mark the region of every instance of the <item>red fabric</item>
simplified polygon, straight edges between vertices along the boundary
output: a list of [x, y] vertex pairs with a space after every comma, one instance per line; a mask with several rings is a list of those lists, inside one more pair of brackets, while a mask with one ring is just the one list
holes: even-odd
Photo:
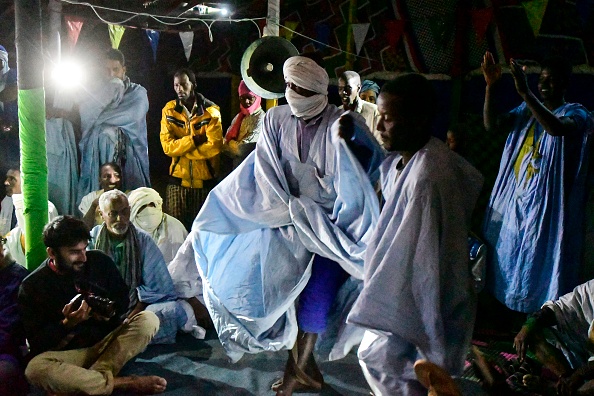
[[238, 90], [239, 96], [250, 94], [256, 98], [253, 104], [247, 109], [240, 105], [240, 112], [235, 120], [233, 124], [230, 128], [225, 137], [225, 141], [236, 140], [239, 134], [240, 129], [242, 121], [244, 117], [253, 113], [260, 107], [261, 103], [261, 97], [249, 90], [244, 81], [241, 81]]

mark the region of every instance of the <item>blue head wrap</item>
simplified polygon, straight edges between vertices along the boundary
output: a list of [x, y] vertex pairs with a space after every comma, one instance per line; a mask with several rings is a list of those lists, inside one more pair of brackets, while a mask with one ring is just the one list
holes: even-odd
[[377, 94], [375, 95], [379, 95], [380, 87], [374, 82], [370, 80], [364, 80], [362, 83], [362, 84], [360, 92], [364, 92], [368, 90], [372, 90]]

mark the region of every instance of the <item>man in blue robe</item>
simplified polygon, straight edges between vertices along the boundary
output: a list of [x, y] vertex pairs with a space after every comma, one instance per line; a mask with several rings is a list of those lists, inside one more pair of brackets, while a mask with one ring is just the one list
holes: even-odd
[[106, 54], [105, 65], [109, 79], [100, 79], [94, 84], [89, 85], [79, 105], [82, 135], [79, 145], [81, 154], [80, 177], [78, 188], [78, 202], [90, 192], [99, 190], [98, 174], [100, 165], [109, 162], [116, 162], [122, 170], [123, 190], [127, 191], [140, 187], [150, 187], [146, 118], [149, 104], [146, 89], [139, 85], [131, 82], [127, 76], [124, 57], [120, 51], [113, 49]]
[[50, 201], [54, 203], [58, 212], [63, 215], [76, 215], [78, 180], [78, 155], [73, 124], [73, 97], [67, 90], [57, 86], [48, 86], [45, 91], [51, 93], [46, 99], [46, 137], [48, 169], [48, 196]]
[[159, 317], [160, 323], [159, 331], [152, 340], [152, 344], [169, 343], [174, 343], [176, 335], [178, 330], [186, 330], [191, 333], [192, 328], [185, 329], [184, 325], [188, 322], [188, 317], [182, 305], [178, 303], [173, 283], [162, 254], [150, 235], [134, 226], [130, 221], [130, 207], [126, 195], [117, 189], [103, 193], [99, 199], [99, 206], [105, 223], [94, 227], [91, 231], [91, 242], [88, 248], [100, 250], [112, 258], [130, 290], [130, 304], [128, 312], [129, 318], [146, 309], [152, 311]]
[[503, 127], [511, 128], [505, 147], [498, 175], [485, 216], [483, 230], [485, 240], [489, 246], [490, 262], [487, 279], [488, 290], [501, 302], [514, 311], [529, 313], [538, 310], [547, 300], [555, 300], [578, 284], [583, 236], [583, 211], [585, 199], [585, 184], [593, 123], [590, 113], [580, 104], [566, 103], [564, 99], [572, 68], [561, 59], [553, 59], [543, 64], [538, 83], [540, 101], [528, 86], [523, 68], [512, 59], [510, 66], [516, 89], [524, 102], [504, 117], [495, 117], [493, 90], [501, 75], [501, 67], [495, 63], [492, 55], [488, 51], [483, 58], [482, 70], [487, 84], [484, 109], [484, 125], [489, 133]]

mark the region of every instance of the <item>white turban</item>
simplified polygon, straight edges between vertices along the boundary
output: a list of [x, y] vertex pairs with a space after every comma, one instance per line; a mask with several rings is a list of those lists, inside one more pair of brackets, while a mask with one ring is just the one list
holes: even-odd
[[[15, 210], [15, 214], [17, 218], [17, 223], [23, 234], [25, 234], [24, 204], [24, 199], [22, 194], [13, 194], [12, 197], [13, 203]], [[56, 208], [52, 202], [48, 201], [48, 220], [51, 221], [58, 216], [58, 212]]]
[[284, 81], [291, 82], [300, 87], [326, 96], [328, 93], [329, 77], [326, 71], [313, 60], [309, 58], [301, 56], [293, 56], [286, 60], [283, 67]]
[[[131, 210], [130, 217], [131, 220], [134, 225], [144, 230], [150, 234], [154, 233], [161, 223], [163, 219], [162, 205], [163, 201], [158, 192], [153, 189], [145, 187], [140, 187], [131, 192], [128, 198]], [[140, 209], [144, 206], [149, 204], [154, 203], [156, 207], [147, 207], [139, 213]], [[158, 236], [154, 235], [152, 236], [158, 241]]]
[[327, 92], [329, 81], [329, 77], [325, 70], [314, 61], [312, 59], [300, 56], [295, 56], [287, 59], [284, 64], [283, 70], [285, 81], [292, 83], [297, 86], [316, 93], [315, 95], [308, 97], [304, 97], [293, 90], [287, 87], [285, 93], [286, 100], [295, 116], [307, 119], [311, 118], [321, 113], [326, 107], [328, 103]]

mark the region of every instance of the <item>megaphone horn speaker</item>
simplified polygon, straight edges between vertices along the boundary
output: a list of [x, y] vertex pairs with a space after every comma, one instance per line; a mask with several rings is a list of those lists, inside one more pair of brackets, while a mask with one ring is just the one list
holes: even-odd
[[284, 96], [285, 89], [285, 85], [283, 73], [283, 64], [289, 57], [299, 55], [298, 51], [292, 43], [284, 38], [273, 36], [265, 36], [252, 43], [246, 50], [243, 55], [241, 63], [241, 72], [244, 82], [251, 91], [265, 99], [276, 99]]

